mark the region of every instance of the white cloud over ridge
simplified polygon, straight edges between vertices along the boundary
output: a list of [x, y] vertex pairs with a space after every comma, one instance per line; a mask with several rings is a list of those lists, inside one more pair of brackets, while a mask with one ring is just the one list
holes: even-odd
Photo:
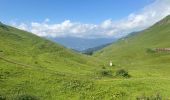
[[104, 21], [99, 24], [86, 24], [78, 22], [73, 22], [69, 20], [66, 20], [60, 23], [53, 24], [49, 24], [50, 19], [45, 19], [44, 22], [40, 23], [36, 22], [33, 22], [29, 24], [23, 24], [25, 23], [17, 24], [13, 24], [13, 26], [24, 30], [29, 31], [39, 36], [48, 37], [65, 37], [69, 36], [73, 37], [92, 38], [104, 38], [109, 37], [119, 38], [126, 35], [131, 32], [138, 31], [142, 30], [152, 25], [156, 22], [160, 20], [166, 16], [170, 14], [170, 0], [156, 0], [153, 3], [145, 7], [140, 11], [136, 13], [132, 13], [124, 19], [116, 21], [113, 21], [110, 19]]

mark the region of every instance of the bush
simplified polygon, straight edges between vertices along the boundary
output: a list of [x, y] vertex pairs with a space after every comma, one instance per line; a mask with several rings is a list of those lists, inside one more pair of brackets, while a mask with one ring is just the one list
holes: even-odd
[[106, 69], [101, 69], [103, 70], [100, 70], [99, 74], [104, 77], [105, 76], [112, 76], [112, 72], [111, 71]]
[[40, 100], [36, 97], [31, 95], [23, 95], [19, 96], [20, 97], [16, 100]]
[[1, 95], [0, 96], [0, 100], [6, 100], [6, 97], [5, 97]]
[[154, 49], [148, 48], [147, 51], [147, 53], [155, 53], [156, 51], [156, 49]]
[[123, 69], [120, 69], [116, 71], [116, 76], [125, 77], [127, 78], [131, 76], [129, 75], [127, 70]]
[[104, 67], [103, 65], [102, 69], [106, 69], [105, 65]]

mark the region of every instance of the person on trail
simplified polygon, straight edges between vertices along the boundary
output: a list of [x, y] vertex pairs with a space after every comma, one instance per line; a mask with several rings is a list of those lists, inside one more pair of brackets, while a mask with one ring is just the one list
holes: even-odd
[[111, 60], [109, 65], [112, 66], [113, 65], [112, 62]]

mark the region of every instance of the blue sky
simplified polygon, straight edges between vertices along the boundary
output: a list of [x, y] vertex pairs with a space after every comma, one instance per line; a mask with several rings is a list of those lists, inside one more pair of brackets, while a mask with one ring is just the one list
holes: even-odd
[[142, 30], [152, 25], [166, 16], [170, 14], [170, 0], [0, 0], [0, 21], [13, 26], [24, 30], [29, 31], [39, 36], [50, 37], [69, 37], [92, 38], [101, 38], [105, 37], [109, 38], [111, 37], [115, 38], [119, 38], [128, 34], [131, 32], [138, 31]]
[[7, 22], [13, 20], [22, 21], [20, 22], [29, 21], [41, 21], [45, 19], [46, 18], [48, 18], [54, 22], [59, 22], [63, 21], [67, 19], [74, 21], [78, 21], [86, 23], [99, 23], [104, 20], [107, 19], [112, 18], [110, 19], [116, 20], [120, 19], [128, 15], [129, 13], [138, 11], [139, 10], [145, 6], [153, 2], [155, 0], [0, 0], [0, 12], [1, 12], [0, 16], [0, 20], [3, 21]]

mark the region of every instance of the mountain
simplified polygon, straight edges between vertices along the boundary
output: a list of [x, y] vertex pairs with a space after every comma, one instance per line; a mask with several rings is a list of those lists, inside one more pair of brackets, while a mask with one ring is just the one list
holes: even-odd
[[74, 49], [78, 51], [82, 51], [87, 49], [99, 46], [110, 43], [114, 41], [116, 41], [116, 39], [112, 38], [101, 38], [89, 39], [83, 38], [69, 37], [62, 37], [58, 38], [51, 38], [49, 39], [53, 41], [61, 44], [68, 48]]
[[[3, 57], [16, 60], [16, 61], [37, 66], [49, 66], [49, 63], [51, 67], [55, 65], [55, 67], [61, 63], [63, 67], [63, 70], [58, 70], [61, 71], [65, 71], [64, 67], [65, 65], [66, 70], [68, 66], [70, 70], [72, 68], [72, 72], [74, 69], [74, 68], [71, 67], [73, 66], [77, 65], [79, 66], [83, 66], [83, 67], [87, 65], [88, 59], [92, 59], [91, 58], [74, 52], [71, 50], [64, 47], [49, 40], [44, 39], [27, 32], [20, 30], [1, 24], [0, 29], [0, 44], [1, 48], [0, 49]], [[67, 61], [66, 62], [64, 65], [63, 64], [63, 61]], [[92, 64], [94, 63], [90, 62], [88, 63], [94, 65]], [[70, 66], [71, 63], [73, 65], [71, 66]]]
[[108, 44], [101, 45], [93, 48], [91, 48], [81, 51], [81, 53], [89, 55], [91, 55], [95, 52], [96, 52], [101, 49], [102, 49], [107, 46], [111, 44], [112, 43], [108, 43]]
[[[5, 25], [1, 23], [0, 26], [0, 100], [25, 100], [27, 98], [34, 98], [28, 100], [33, 100], [36, 98], [43, 100], [56, 100], [56, 98], [62, 99], [65, 94], [65, 98], [72, 95], [73, 93], [79, 95], [78, 88], [82, 87], [87, 88], [90, 86], [91, 82], [86, 82], [86, 77], [91, 77], [100, 67], [100, 62], [93, 57], [91, 57], [77, 53], [70, 49], [68, 49], [58, 44], [46, 39], [36, 36], [31, 33], [24, 31]], [[72, 90], [73, 87], [78, 90]], [[78, 96], [73, 96], [72, 99]], [[68, 92], [72, 91], [71, 93]]]
[[[134, 88], [132, 89], [138, 88], [140, 92], [145, 94], [146, 95], [151, 95], [156, 91], [161, 94], [169, 97], [170, 95], [170, 79], [170, 72], [169, 74], [170, 66], [170, 52], [168, 51], [156, 51], [156, 48], [170, 48], [170, 16], [167, 16], [167, 17], [158, 22], [149, 28], [147, 29], [127, 37], [123, 38], [112, 44], [100, 50], [93, 54], [93, 56], [103, 60], [107, 62], [112, 61], [115, 66], [114, 65], [115, 70], [117, 68], [123, 68], [129, 71], [129, 72], [133, 78], [133, 79], [126, 81], [125, 85], [129, 87], [133, 86]], [[137, 87], [142, 86], [140, 89]]]
[[[89, 56], [77, 53], [72, 50], [46, 39], [36, 36], [31, 33], [24, 31], [5, 25], [1, 22], [0, 26], [0, 100], [63, 100], [168, 100], [170, 96], [170, 72], [169, 74], [170, 66], [170, 53], [166, 51], [156, 52], [155, 48], [170, 48], [170, 16], [169, 16], [147, 29], [127, 37], [122, 38], [115, 42], [96, 52], [91, 56]], [[113, 62], [112, 66], [110, 66], [110, 62]]]
[[[115, 40], [110, 43], [107, 43], [102, 45], [91, 48], [86, 49], [82, 51], [81, 52], [81, 53], [89, 55], [93, 55], [93, 53], [98, 51], [104, 48], [117, 41], [118, 40], [120, 40], [118, 39], [113, 39]], [[120, 39], [124, 39], [132, 36], [136, 34], [138, 32], [131, 32], [133, 33], [128, 33], [130, 34], [126, 36], [121, 38]]]
[[[103, 58], [110, 59], [115, 61], [117, 60], [124, 59], [129, 61], [130, 60], [136, 59], [140, 60], [143, 59], [148, 60], [152, 58], [152, 62], [155, 58], [156, 60], [156, 57], [152, 57], [154, 56], [146, 51], [149, 49], [160, 48], [169, 48], [170, 46], [169, 41], [170, 43], [170, 28], [169, 30], [170, 24], [170, 16], [165, 17], [167, 18], [162, 19], [162, 20], [151, 27], [143, 31], [135, 33], [135, 34], [122, 38], [116, 42], [115, 42], [112, 44], [97, 52], [94, 56], [100, 57]], [[167, 53], [166, 57], [168, 55]], [[142, 60], [141, 62], [143, 62]], [[160, 55], [161, 57], [161, 54]], [[158, 57], [159, 59], [159, 56]]]

